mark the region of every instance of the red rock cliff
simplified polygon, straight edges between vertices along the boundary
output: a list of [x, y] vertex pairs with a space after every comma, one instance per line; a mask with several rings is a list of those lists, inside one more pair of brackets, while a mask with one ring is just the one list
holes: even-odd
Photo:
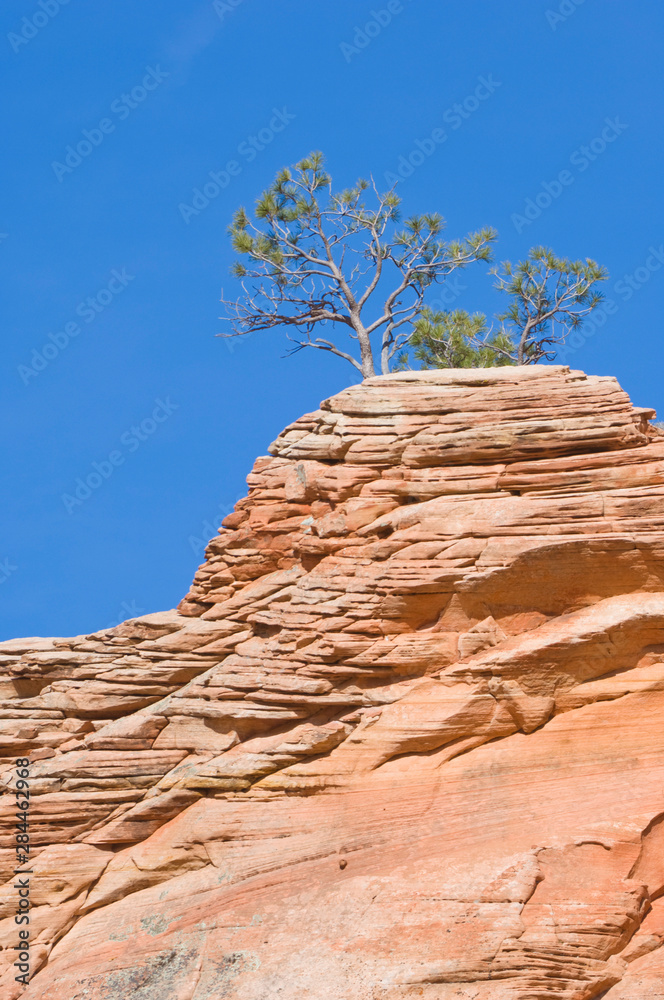
[[664, 998], [664, 619], [664, 437], [611, 378], [590, 377], [559, 365], [401, 374], [371, 379], [339, 394], [285, 430], [249, 476], [249, 495], [226, 520], [180, 609], [147, 616], [87, 637], [17, 640], [0, 644], [0, 724], [4, 777], [0, 942], [4, 964], [3, 997], [20, 995], [13, 968], [15, 937], [12, 765], [15, 757], [31, 755], [33, 863], [31, 925], [32, 979], [25, 1000], [217, 1000], [402, 1000], [576, 1000]]

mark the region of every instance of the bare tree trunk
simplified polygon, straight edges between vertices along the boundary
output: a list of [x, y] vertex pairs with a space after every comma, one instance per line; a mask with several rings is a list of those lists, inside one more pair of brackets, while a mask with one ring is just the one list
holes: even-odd
[[372, 354], [370, 348], [366, 353], [364, 349], [361, 349], [362, 367], [362, 374], [364, 379], [366, 379], [375, 376], [375, 368]]
[[381, 354], [381, 372], [385, 375], [390, 373], [390, 368], [389, 345], [384, 338], [383, 342]]
[[521, 335], [518, 346], [517, 355], [517, 362], [520, 366], [524, 364], [524, 358], [526, 342], [531, 328], [531, 321], [528, 320]]
[[353, 326], [356, 332], [360, 349], [361, 361], [363, 380], [375, 376], [375, 367], [369, 334], [362, 323], [359, 316], [351, 316]]

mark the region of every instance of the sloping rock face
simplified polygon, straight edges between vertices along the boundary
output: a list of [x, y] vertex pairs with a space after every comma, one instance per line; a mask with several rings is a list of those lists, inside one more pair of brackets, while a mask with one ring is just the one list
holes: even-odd
[[25, 1000], [218, 1000], [403, 1000], [658, 1000], [664, 991], [664, 437], [611, 378], [590, 377], [562, 366], [535, 367], [413, 373], [371, 379], [341, 393], [285, 430], [249, 476], [249, 494], [225, 522], [181, 607], [82, 638], [18, 640], [1, 644], [0, 734], [4, 777], [0, 942], [6, 963], [1, 995], [20, 995], [15, 979], [14, 759], [30, 755], [32, 840], [31, 982]]

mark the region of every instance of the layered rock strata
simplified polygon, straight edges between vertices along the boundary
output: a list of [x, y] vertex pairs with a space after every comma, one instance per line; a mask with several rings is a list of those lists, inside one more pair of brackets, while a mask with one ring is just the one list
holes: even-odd
[[285, 430], [249, 475], [249, 494], [223, 524], [179, 609], [146, 616], [88, 636], [0, 643], [0, 735], [5, 793], [0, 806], [2, 996], [23, 992], [15, 981], [14, 760], [30, 756], [33, 855], [31, 925], [32, 979], [25, 1000], [267, 999], [423, 1000], [656, 1000], [664, 994], [664, 434], [652, 425], [653, 411], [635, 408], [616, 382], [558, 366], [408, 373], [370, 379], [339, 394]]

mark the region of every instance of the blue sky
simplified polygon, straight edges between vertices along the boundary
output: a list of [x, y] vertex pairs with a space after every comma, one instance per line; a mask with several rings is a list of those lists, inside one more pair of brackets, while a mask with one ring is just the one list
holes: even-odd
[[[504, 5], [491, 0], [398, 0], [310, 2], [303, 0], [163, 0], [155, 5], [132, 0], [5, 1], [0, 18], [3, 144], [0, 225], [4, 349], [1, 373], [3, 523], [0, 538], [0, 636], [82, 634], [136, 614], [173, 607], [186, 591], [208, 536], [245, 490], [245, 475], [284, 425], [357, 378], [346, 362], [312, 350], [284, 360], [285, 338], [274, 332], [230, 345], [221, 339], [220, 290], [233, 291], [226, 228], [237, 205], [250, 205], [279, 168], [318, 148], [325, 152], [330, 172], [340, 187], [372, 172], [380, 186], [408, 160], [423, 161], [396, 186], [407, 214], [436, 210], [446, 216], [450, 237], [490, 224], [501, 233], [497, 257], [516, 259], [543, 242], [562, 255], [594, 257], [611, 271], [606, 293], [614, 305], [587, 339], [560, 359], [590, 373], [615, 375], [637, 404], [664, 408], [660, 307], [664, 292], [662, 4], [659, 0], [514, 0]], [[481, 264], [454, 291], [456, 307], [493, 312], [500, 304]], [[239, 166], [222, 191], [194, 215], [180, 208], [233, 159]], [[99, 483], [81, 503], [70, 503], [77, 483], [96, 471]], [[439, 146], [428, 141], [437, 127], [448, 136]]]

